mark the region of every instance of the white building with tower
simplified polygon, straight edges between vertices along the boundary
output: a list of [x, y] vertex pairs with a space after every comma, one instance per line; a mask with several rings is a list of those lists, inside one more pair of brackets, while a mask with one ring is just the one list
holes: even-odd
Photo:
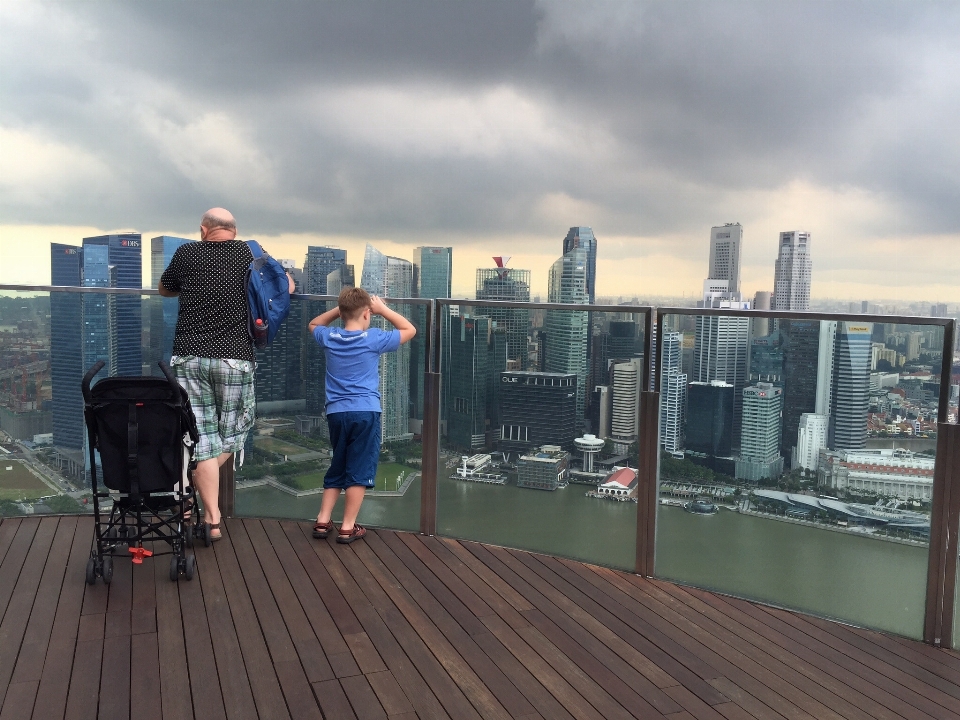
[[582, 454], [582, 468], [584, 472], [590, 473], [594, 473], [594, 461], [596, 456], [602, 451], [605, 441], [592, 434], [587, 434], [574, 440], [574, 445]]
[[801, 231], [780, 232], [778, 257], [775, 264], [774, 292], [772, 310], [788, 310], [809, 311], [812, 264], [810, 253], [810, 233]]
[[800, 469], [816, 472], [818, 468], [820, 451], [827, 447], [829, 420], [827, 414], [805, 413], [801, 415], [798, 431], [797, 443], [793, 453], [792, 464], [792, 469]]

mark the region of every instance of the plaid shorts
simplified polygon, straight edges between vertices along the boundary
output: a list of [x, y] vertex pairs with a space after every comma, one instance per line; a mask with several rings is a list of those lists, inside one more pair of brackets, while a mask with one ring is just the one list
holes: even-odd
[[200, 437], [194, 453], [194, 460], [199, 461], [218, 457], [222, 452], [239, 452], [255, 420], [254, 362], [232, 359], [201, 358], [194, 356], [173, 356], [170, 363], [188, 395], [197, 423]]

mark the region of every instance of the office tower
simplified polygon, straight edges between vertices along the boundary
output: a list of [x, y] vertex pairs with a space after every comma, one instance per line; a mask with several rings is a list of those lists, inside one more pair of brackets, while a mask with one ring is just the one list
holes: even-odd
[[570, 447], [577, 436], [578, 418], [576, 407], [576, 390], [577, 376], [573, 374], [523, 371], [505, 371], [500, 374], [499, 414], [500, 424], [499, 449], [505, 452], [524, 451], [531, 447], [547, 444]]
[[[304, 318], [304, 301], [293, 299], [291, 303], [288, 317], [280, 326], [274, 339], [267, 347], [256, 350], [255, 391], [258, 405], [265, 403], [287, 403], [305, 398], [305, 392], [302, 362], [312, 360], [323, 353], [318, 344], [307, 335], [305, 328], [310, 318]], [[277, 260], [293, 278], [304, 276], [291, 260]], [[311, 342], [306, 358], [303, 353], [305, 337]], [[312, 377], [310, 385], [315, 392], [316, 380]], [[279, 405], [277, 409], [287, 410], [289, 406]], [[323, 305], [321, 301], [313, 301], [313, 305]], [[312, 306], [309, 310], [320, 309]]]
[[356, 287], [354, 266], [351, 264], [344, 264], [327, 275], [327, 294], [338, 296], [343, 289]]
[[810, 253], [810, 234], [806, 232], [793, 231], [780, 233], [779, 254], [775, 264], [775, 276], [773, 306], [773, 310], [786, 310], [805, 311], [809, 310], [812, 263]]
[[[772, 293], [769, 291], [757, 291], [754, 296], [753, 307], [754, 310], [771, 310]], [[763, 337], [770, 334], [770, 329], [771, 323], [769, 318], [757, 318], [753, 320], [752, 333], [755, 338]]]
[[687, 405], [685, 429], [685, 450], [710, 457], [730, 457], [733, 451], [734, 385], [721, 381], [716, 380], [708, 382], [696, 381], [689, 383], [687, 390]]
[[751, 383], [759, 381], [773, 383], [781, 387], [783, 386], [784, 361], [784, 353], [782, 335], [778, 329], [772, 333], [762, 336], [754, 336], [751, 341], [750, 364], [749, 379]]
[[[428, 299], [447, 298], [451, 297], [452, 263], [452, 247], [415, 247], [413, 257], [413, 285], [415, 297]], [[423, 379], [425, 368], [426, 328], [427, 306], [415, 306], [415, 323], [418, 329], [418, 333], [411, 342], [410, 415], [414, 420], [423, 420]], [[450, 334], [449, 319], [449, 306], [444, 306], [441, 313], [441, 337], [445, 338]], [[442, 346], [442, 354], [448, 355], [446, 342]], [[441, 361], [441, 366], [445, 364], [446, 356]], [[418, 426], [422, 423], [414, 423]]]
[[[742, 403], [742, 390], [747, 383], [750, 324], [749, 317], [709, 316], [696, 316], [693, 367], [693, 377], [697, 382], [706, 383], [717, 380], [732, 384], [735, 389], [733, 404], [735, 426], [739, 427], [740, 411]], [[734, 432], [734, 442], [739, 439], [738, 433]], [[724, 301], [722, 305], [732, 304]]]
[[346, 251], [341, 249], [321, 246], [308, 246], [303, 268], [304, 282], [303, 292], [309, 294], [316, 294], [325, 295], [330, 294], [327, 283], [327, 278], [330, 273], [335, 271], [346, 263], [347, 259]]
[[620, 359], [634, 357], [641, 357], [643, 353], [643, 343], [639, 323], [632, 321], [610, 321], [609, 326], [608, 357]]
[[[83, 360], [83, 299], [81, 294], [74, 292], [50, 292], [50, 368], [52, 391], [52, 406], [53, 440], [55, 447], [77, 450], [83, 448], [84, 436], [83, 401], [80, 386], [80, 379], [86, 371]], [[58, 243], [51, 243], [51, 285], [78, 287], [82, 285], [82, 248]]]
[[[100, 360], [106, 361], [106, 367], [99, 377], [117, 374], [139, 376], [142, 372], [141, 336], [142, 330], [141, 297], [137, 295], [85, 295], [83, 303], [84, 322], [83, 362], [88, 368]], [[112, 288], [142, 288], [141, 236], [139, 232], [83, 238], [83, 285], [87, 287]]]
[[450, 321], [449, 367], [448, 371], [449, 381], [444, 398], [448, 443], [465, 451], [485, 447], [488, 394], [488, 364], [492, 358], [488, 338], [491, 321], [487, 318], [453, 317]]
[[500, 374], [508, 369], [508, 357], [507, 353], [508, 343], [506, 330], [498, 327], [492, 327], [492, 320], [489, 337], [489, 349], [487, 367], [487, 390], [486, 415], [488, 434], [486, 445], [493, 445], [499, 436], [500, 427], [499, 416], [499, 399], [501, 383]]
[[793, 451], [792, 468], [806, 470], [816, 473], [819, 463], [819, 456], [820, 450], [827, 448], [829, 419], [826, 415], [811, 413], [804, 413], [801, 417], [798, 430], [796, 445]]
[[[577, 418], [583, 418], [586, 397], [587, 361], [587, 348], [589, 328], [589, 313], [569, 310], [546, 310], [544, 321], [544, 328], [546, 335], [545, 370], [550, 372], [577, 374]], [[558, 259], [551, 267], [548, 288], [548, 298], [550, 303], [586, 304], [589, 299], [587, 293], [587, 255], [583, 248], [575, 248]]]
[[782, 398], [782, 390], [768, 383], [758, 383], [743, 389], [743, 412], [741, 428], [741, 452], [736, 464], [736, 478], [751, 482], [778, 477], [783, 473], [784, 462], [780, 450]]
[[905, 355], [908, 362], [916, 360], [920, 357], [923, 335], [919, 332], [911, 332], [906, 334], [906, 350]]
[[597, 240], [591, 228], [587, 227], [571, 227], [564, 240], [563, 249], [564, 255], [575, 249], [583, 249], [586, 254], [586, 267], [587, 271], [586, 286], [589, 303], [594, 305], [596, 297], [595, 288], [596, 274]]
[[936, 303], [938, 304], [931, 305], [930, 316], [933, 317], [947, 317], [947, 305], [944, 303]]
[[[381, 421], [383, 441], [409, 438], [411, 434], [409, 428], [409, 399], [410, 349], [409, 344], [404, 344], [395, 352], [383, 354], [380, 360], [380, 390], [382, 409]], [[413, 293], [413, 267], [411, 262], [399, 258], [386, 256], [367, 243], [361, 277], [361, 286], [372, 294], [394, 298], [410, 298]], [[399, 305], [392, 308], [410, 319], [410, 305]], [[378, 317], [372, 322], [377, 326], [387, 328], [390, 324]]]
[[638, 439], [639, 425], [639, 404], [642, 380], [642, 370], [640, 358], [634, 358], [621, 362], [615, 362], [611, 370], [612, 408], [610, 430], [610, 438], [614, 443], [618, 452], [625, 453], [631, 443]]
[[834, 362], [834, 355], [838, 322], [834, 321], [820, 321], [820, 328], [819, 352], [817, 370], [817, 383], [815, 413], [829, 417], [832, 405]]
[[[149, 301], [150, 309], [150, 329], [151, 373], [155, 375], [162, 374], [156, 364], [157, 359], [169, 363], [175, 335], [179, 304], [177, 298], [151, 297]], [[172, 259], [178, 247], [194, 241], [188, 239], [171, 236], [159, 236], [151, 239], [151, 288], [158, 288], [160, 278]]]
[[[497, 267], [493, 268], [478, 268], [476, 275], [476, 300], [495, 300], [515, 302], [530, 302], [530, 291], [531, 271], [506, 267], [509, 257], [493, 257]], [[480, 306], [475, 309], [475, 314], [491, 318], [497, 327], [501, 327], [506, 330], [508, 342], [508, 356], [510, 360], [518, 361], [523, 368], [528, 366], [528, 355], [527, 339], [530, 322], [530, 310], [521, 308], [497, 308]]]
[[683, 441], [683, 414], [685, 409], [687, 377], [682, 371], [682, 334], [677, 332], [664, 333], [662, 341], [660, 383], [660, 441], [664, 451], [676, 455], [682, 455]]
[[730, 293], [732, 299], [739, 299], [740, 287], [741, 249], [743, 228], [739, 223], [729, 223], [722, 226], [711, 227], [709, 266], [709, 278], [714, 280], [727, 281], [726, 292]]
[[598, 437], [606, 439], [611, 433], [612, 411], [612, 398], [611, 387], [608, 385], [601, 385], [594, 388], [597, 394], [598, 418]]
[[864, 448], [867, 434], [867, 414], [869, 407], [869, 376], [872, 323], [839, 322], [837, 329], [832, 398], [832, 416], [829, 430], [830, 448], [834, 450], [854, 450]]
[[817, 408], [818, 378], [820, 370], [820, 342], [821, 322], [814, 320], [792, 320], [781, 320], [780, 329], [784, 339], [783, 352], [784, 361], [783, 382], [783, 454], [786, 455], [796, 440], [800, 419], [803, 414], [816, 412]]

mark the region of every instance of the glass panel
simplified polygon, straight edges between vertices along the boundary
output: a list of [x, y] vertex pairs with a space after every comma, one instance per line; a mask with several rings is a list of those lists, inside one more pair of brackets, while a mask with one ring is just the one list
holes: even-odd
[[628, 306], [616, 313], [563, 308], [559, 310], [529, 309], [520, 304], [512, 307], [452, 305], [443, 319], [442, 359], [444, 382], [440, 466], [438, 472], [438, 530], [441, 534], [553, 554], [631, 570], [635, 567], [638, 423], [639, 394], [642, 377], [644, 314]]
[[[318, 515], [325, 471], [330, 466], [330, 445], [324, 408], [326, 365], [323, 352], [306, 329], [310, 320], [335, 304], [333, 300], [294, 298], [290, 315], [267, 350], [258, 351], [256, 383], [257, 391], [257, 422], [246, 444], [244, 465], [237, 470], [236, 514], [249, 516], [312, 519]], [[358, 518], [362, 524], [408, 530], [419, 530], [422, 402], [423, 343], [410, 343], [382, 356], [380, 363], [383, 443], [375, 489], [367, 492]], [[414, 321], [422, 331], [425, 305], [389, 303], [391, 307]], [[337, 523], [342, 517], [342, 498], [333, 514]], [[384, 322], [376, 317], [373, 324]]]
[[922, 635], [943, 332], [942, 327], [859, 321], [855, 316], [836, 321], [769, 321], [730, 317], [666, 315], [661, 383], [661, 451], [656, 556], [657, 576], [914, 637]]

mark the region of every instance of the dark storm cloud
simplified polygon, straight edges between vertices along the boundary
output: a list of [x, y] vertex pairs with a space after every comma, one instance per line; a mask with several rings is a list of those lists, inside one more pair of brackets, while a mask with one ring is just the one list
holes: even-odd
[[[828, 188], [861, 188], [900, 208], [899, 229], [915, 233], [952, 231], [958, 224], [957, 64], [960, 14], [954, 4], [891, 2], [692, 2], [602, 3], [437, 2], [249, 3], [138, 2], [8, 6], [4, 12], [0, 114], [1, 127], [36, 137], [63, 172], [31, 201], [29, 184], [0, 196], [5, 223], [51, 222], [49, 198], [57, 200], [58, 223], [193, 229], [197, 207], [219, 204], [243, 208], [252, 232], [319, 232], [409, 238], [482, 235], [487, 232], [554, 235], [572, 223], [588, 222], [609, 235], [700, 233], [732, 212], [730, 193], [773, 190], [797, 180]], [[594, 217], [545, 217], [544, 200], [592, 210]]]

